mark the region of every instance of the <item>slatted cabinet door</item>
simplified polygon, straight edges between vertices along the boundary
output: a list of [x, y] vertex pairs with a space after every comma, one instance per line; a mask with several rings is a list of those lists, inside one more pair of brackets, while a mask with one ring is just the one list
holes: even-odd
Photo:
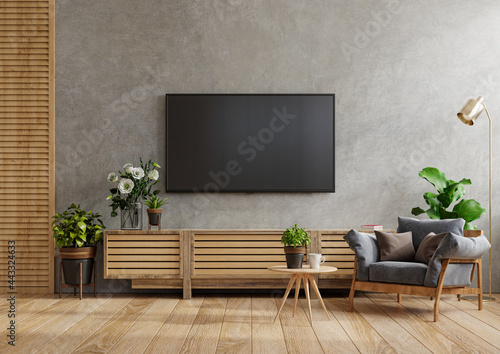
[[[0, 217], [0, 290], [9, 290], [10, 285], [14, 285], [16, 291], [23, 292], [53, 293], [54, 289], [54, 245], [50, 229], [51, 217], [54, 212], [54, 0], [26, 1], [0, 1]], [[15, 258], [15, 278], [8, 278], [9, 249]], [[8, 249], [9, 241], [15, 241], [15, 248]]]
[[111, 279], [181, 279], [182, 267], [180, 260], [180, 232], [176, 231], [171, 231], [164, 230], [160, 231], [150, 231], [146, 234], [140, 231], [105, 231], [105, 247], [104, 267], [105, 271], [104, 278]]
[[273, 278], [273, 273], [266, 269], [271, 266], [285, 264], [285, 258], [283, 246], [280, 242], [282, 231], [259, 231], [255, 232], [249, 231], [200, 230], [191, 232], [194, 239], [193, 278], [234, 277], [260, 277]]

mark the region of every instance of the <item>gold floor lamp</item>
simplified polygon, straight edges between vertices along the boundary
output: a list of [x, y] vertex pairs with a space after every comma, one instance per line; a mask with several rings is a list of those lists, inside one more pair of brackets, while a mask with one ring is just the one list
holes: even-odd
[[[485, 110], [489, 121], [489, 242], [492, 243], [492, 121], [490, 115], [484, 102], [484, 98], [480, 96], [476, 99], [470, 99], [460, 111], [457, 115], [460, 120], [464, 123], [472, 126], [481, 113]], [[484, 301], [493, 301], [492, 294], [492, 274], [491, 247], [489, 253], [489, 298], [483, 298]]]

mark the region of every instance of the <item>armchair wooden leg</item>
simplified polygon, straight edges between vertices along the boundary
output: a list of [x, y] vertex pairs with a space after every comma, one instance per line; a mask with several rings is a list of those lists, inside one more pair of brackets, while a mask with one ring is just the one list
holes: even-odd
[[353, 309], [353, 304], [355, 292], [355, 279], [353, 279], [353, 280], [350, 291], [349, 296], [349, 298], [348, 311], [351, 312], [355, 309]]
[[357, 261], [355, 258], [354, 268], [353, 277], [351, 285], [350, 294], [349, 292], [348, 310], [349, 312], [353, 312], [354, 308], [353, 309], [353, 304], [355, 292], [355, 285], [357, 273]]
[[397, 302], [400, 303], [402, 302], [402, 294], [398, 293], [397, 296]]
[[445, 259], [442, 263], [442, 265], [436, 291], [436, 297], [434, 307], [434, 322], [438, 322], [439, 312], [439, 304], [442, 293], [443, 286], [444, 282], [444, 278], [445, 272], [450, 262], [450, 259]]
[[479, 289], [478, 300], [478, 310], [482, 310], [483, 308], [483, 298], [482, 279], [482, 261], [483, 260], [479, 259], [477, 265], [477, 273], [478, 277], [477, 284]]

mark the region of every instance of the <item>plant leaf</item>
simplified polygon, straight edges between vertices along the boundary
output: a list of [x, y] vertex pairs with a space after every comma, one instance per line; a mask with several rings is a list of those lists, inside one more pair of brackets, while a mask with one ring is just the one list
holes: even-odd
[[448, 207], [454, 202], [457, 201], [462, 198], [465, 194], [465, 189], [464, 185], [459, 182], [454, 182], [444, 189], [446, 190], [442, 191], [444, 192], [439, 194], [438, 199], [446, 209]]
[[417, 216], [422, 214], [425, 213], [425, 209], [424, 211], [423, 209], [419, 207], [416, 207], [411, 210], [412, 215], [413, 215]]
[[433, 220], [440, 219], [439, 215], [436, 211], [432, 209], [428, 209], [428, 210], [424, 212], [428, 215], [430, 219], [435, 219]]
[[458, 182], [464, 185], [470, 185], [472, 184], [470, 179], [464, 178]]
[[430, 192], [428, 192], [423, 195], [424, 199], [429, 206], [433, 209], [437, 209], [437, 208], [442, 206], [437, 194]]
[[480, 204], [480, 203], [473, 199], [469, 199], [467, 200], [463, 200], [456, 204], [453, 210], [457, 215], [457, 217], [462, 218], [468, 223], [474, 220], [479, 219], [482, 214], [486, 211]]
[[419, 176], [425, 179], [432, 184], [433, 184], [437, 191], [440, 193], [444, 192], [445, 189], [448, 185], [448, 181], [444, 173], [443, 173], [436, 168], [432, 167], [426, 167], [419, 172]]

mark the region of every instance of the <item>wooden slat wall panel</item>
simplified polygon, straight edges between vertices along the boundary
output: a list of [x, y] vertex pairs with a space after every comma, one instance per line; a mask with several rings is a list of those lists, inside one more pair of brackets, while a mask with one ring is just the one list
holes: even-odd
[[20, 292], [39, 292], [52, 293], [54, 289], [54, 246], [50, 229], [50, 216], [54, 214], [54, 140], [54, 38], [54, 0], [36, 1], [0, 1], [0, 202], [0, 289], [8, 290], [7, 268], [8, 264], [8, 240], [16, 241], [16, 290]]
[[153, 279], [166, 279], [181, 278], [180, 250], [180, 233], [169, 231], [157, 231], [153, 234], [145, 234], [141, 232], [113, 231], [105, 231], [104, 250], [105, 257], [104, 262], [105, 278], [134, 279], [148, 278]]
[[267, 268], [274, 265], [284, 264], [285, 260], [285, 255], [283, 250], [283, 246], [280, 242], [282, 231], [262, 231], [258, 234], [250, 232], [246, 233], [244, 231], [238, 232], [231, 231], [223, 232], [207, 232], [201, 231], [192, 233], [194, 238], [194, 267], [193, 279], [211, 277], [226, 277], [230, 276], [278, 278], [282, 276], [271, 273]]

